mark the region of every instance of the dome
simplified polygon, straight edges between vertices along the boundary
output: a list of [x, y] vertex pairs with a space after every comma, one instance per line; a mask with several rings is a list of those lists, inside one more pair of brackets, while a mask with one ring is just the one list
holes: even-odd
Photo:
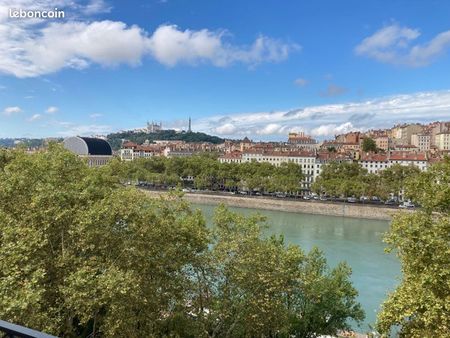
[[80, 137], [76, 136], [77, 137], [69, 137], [64, 140], [64, 147], [69, 150], [78, 155], [97, 155], [112, 156], [112, 149], [109, 143], [105, 140], [97, 138], [84, 137]]

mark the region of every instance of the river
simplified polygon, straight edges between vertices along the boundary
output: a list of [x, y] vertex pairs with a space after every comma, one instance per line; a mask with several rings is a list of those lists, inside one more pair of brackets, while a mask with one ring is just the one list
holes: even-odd
[[[385, 245], [382, 241], [383, 234], [389, 229], [389, 221], [384, 221], [328, 216], [251, 209], [247, 208], [229, 208], [232, 210], [246, 215], [254, 213], [259, 213], [267, 217], [267, 222], [270, 226], [267, 230], [269, 234], [280, 234], [284, 236], [286, 243], [299, 245], [303, 250], [308, 250], [315, 246], [319, 247], [325, 253], [329, 266], [334, 267], [339, 261], [345, 261], [353, 268], [352, 280], [359, 293], [359, 301], [362, 305], [366, 313], [366, 318], [361, 328], [354, 329], [365, 332], [369, 330], [369, 325], [375, 322], [378, 309], [388, 292], [393, 290], [398, 282], [401, 273], [399, 261], [393, 253], [387, 255], [384, 251]], [[210, 225], [215, 206], [194, 204], [194, 207], [202, 211]]]

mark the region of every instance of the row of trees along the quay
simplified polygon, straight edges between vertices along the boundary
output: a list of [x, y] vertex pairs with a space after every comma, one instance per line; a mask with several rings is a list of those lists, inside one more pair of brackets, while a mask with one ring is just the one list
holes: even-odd
[[[220, 163], [213, 154], [203, 154], [194, 156], [169, 158], [161, 157], [155, 157], [123, 163], [119, 161], [113, 164], [124, 180], [147, 182], [156, 185], [176, 186], [181, 185], [200, 189], [236, 191], [234, 190], [269, 192], [287, 192], [295, 194], [301, 191], [301, 183], [304, 177], [300, 166], [292, 162], [282, 164], [278, 167], [268, 163], [252, 162], [240, 163]], [[193, 178], [193, 181], [185, 181], [189, 177]]]
[[405, 187], [406, 193], [423, 206], [420, 210], [413, 213], [402, 212], [396, 215], [392, 222], [390, 232], [384, 237], [391, 250], [395, 250], [400, 260], [402, 267], [402, 279], [395, 291], [386, 300], [378, 317], [378, 328], [386, 337], [393, 328], [400, 331], [399, 337], [423, 338], [434, 337], [450, 337], [450, 159], [446, 158], [444, 162], [432, 166], [425, 172], [406, 180]]
[[397, 196], [403, 196], [406, 181], [419, 175], [420, 171], [416, 166], [404, 166], [397, 164], [385, 169], [378, 174], [369, 173], [356, 162], [330, 162], [322, 167], [322, 172], [312, 185], [312, 190], [320, 194], [325, 194], [333, 196], [354, 196], [358, 197], [363, 196], [376, 196], [385, 199], [392, 195]]
[[[175, 192], [164, 198], [153, 199], [133, 187], [126, 187], [119, 182], [121, 168], [118, 162], [99, 168], [89, 168], [82, 160], [56, 145], [51, 145], [48, 151], [29, 155], [20, 151], [0, 151], [0, 318], [15, 323], [63, 337], [311, 337], [336, 334], [338, 330], [349, 329], [348, 320], [360, 321], [365, 317], [357, 300], [357, 293], [350, 280], [351, 269], [345, 263], [329, 268], [322, 252], [316, 248], [306, 253], [297, 246], [286, 245], [281, 237], [262, 236], [261, 231], [264, 221], [260, 216], [245, 217], [231, 212], [222, 206], [216, 210], [213, 228], [208, 228], [201, 213], [196, 211]], [[163, 173], [168, 163], [154, 161], [144, 162], [159, 169]], [[257, 170], [264, 170], [264, 166], [256, 166]]]

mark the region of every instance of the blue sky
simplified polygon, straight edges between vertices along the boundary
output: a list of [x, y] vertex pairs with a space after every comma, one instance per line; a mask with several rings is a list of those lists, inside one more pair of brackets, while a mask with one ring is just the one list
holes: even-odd
[[[0, 0], [0, 137], [36, 137], [105, 134], [112, 131], [143, 127], [147, 120], [163, 121], [164, 126], [185, 129], [189, 115], [193, 120], [193, 129], [221, 136], [239, 138], [247, 135], [255, 139], [286, 139], [288, 131], [304, 131], [318, 138], [328, 138], [345, 131], [384, 127], [401, 122], [450, 120], [450, 1], [335, 1], [183, 1], [179, 0], [155, 1]], [[9, 18], [9, 9], [46, 10], [56, 7], [65, 11], [65, 19], [34, 20]]]

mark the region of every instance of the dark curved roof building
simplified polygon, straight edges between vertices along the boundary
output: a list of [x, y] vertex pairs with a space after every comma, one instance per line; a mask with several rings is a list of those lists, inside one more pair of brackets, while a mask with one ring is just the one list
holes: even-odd
[[105, 140], [97, 138], [74, 136], [76, 137], [70, 137], [65, 139], [63, 143], [65, 148], [74, 153], [80, 156], [88, 159], [88, 164], [91, 166], [105, 165], [112, 156], [112, 149], [109, 143]]

